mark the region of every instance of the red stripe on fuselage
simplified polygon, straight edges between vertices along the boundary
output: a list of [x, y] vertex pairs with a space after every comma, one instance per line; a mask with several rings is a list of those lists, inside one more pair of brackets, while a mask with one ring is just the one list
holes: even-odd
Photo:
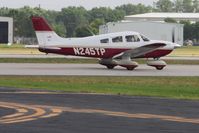
[[[87, 52], [85, 47], [84, 49], [83, 47], [84, 51], [79, 51], [80, 54], [75, 53], [74, 48], [65, 48], [55, 49], [43, 48], [39, 48], [39, 51], [47, 53], [53, 53], [63, 55], [69, 55], [78, 56], [89, 57], [102, 58], [107, 59], [105, 58], [110, 58], [114, 57], [114, 56], [119, 54], [128, 50], [131, 50], [129, 49], [124, 49], [108, 48], [104, 48], [105, 52], [104, 53], [98, 49], [95, 49], [93, 48], [95, 52], [94, 52], [91, 54], [92, 51], [90, 51], [90, 54], [88, 50]], [[136, 57], [139, 58], [157, 58], [168, 55], [169, 54], [174, 50], [166, 50], [160, 49], [162, 50], [156, 50], [152, 52], [146, 54], [142, 56]], [[87, 48], [90, 49], [92, 48]]]
[[122, 49], [106, 48], [108, 49], [102, 48], [83, 48], [83, 52], [82, 49], [79, 49], [79, 53], [78, 55], [76, 51], [75, 53], [75, 48], [66, 48], [54, 49], [40, 48], [39, 50], [42, 52], [48, 53], [52, 53], [64, 55], [68, 55], [81, 56], [87, 57], [104, 58], [112, 58], [112, 57], [121, 53], [129, 49]]

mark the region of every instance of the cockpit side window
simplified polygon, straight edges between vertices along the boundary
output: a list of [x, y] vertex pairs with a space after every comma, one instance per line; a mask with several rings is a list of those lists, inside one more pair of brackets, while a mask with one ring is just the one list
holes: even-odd
[[151, 41], [149, 39], [142, 35], [140, 35], [143, 40], [143, 41], [148, 42], [146, 41]]
[[129, 36], [125, 36], [126, 42], [139, 42], [140, 40], [138, 36], [136, 35], [127, 35]]
[[134, 36], [130, 35], [125, 37], [127, 43], [128, 42], [133, 42], [133, 37]]
[[105, 39], [100, 40], [101, 43], [109, 43], [109, 39], [107, 38]]
[[113, 38], [112, 37], [112, 42], [116, 43], [121, 42], [123, 42], [122, 36], [118, 36]]

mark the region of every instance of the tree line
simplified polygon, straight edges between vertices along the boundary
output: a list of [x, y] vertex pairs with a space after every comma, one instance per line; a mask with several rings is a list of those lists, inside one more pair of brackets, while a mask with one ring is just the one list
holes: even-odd
[[[99, 25], [104, 24], [108, 22], [114, 22], [119, 21], [124, 19], [124, 16], [152, 12], [199, 12], [199, 4], [198, 0], [177, 0], [173, 1], [169, 0], [159, 0], [152, 6], [148, 6], [141, 4], [133, 5], [135, 4], [127, 4], [119, 6], [113, 9], [105, 7], [94, 8], [90, 10], [87, 10], [83, 7], [72, 7], [62, 8], [61, 11], [46, 10], [38, 7], [33, 8], [26, 6], [22, 8], [17, 9], [13, 9], [4, 7], [0, 8], [0, 16], [5, 16], [14, 18], [14, 37], [35, 37], [35, 34], [33, 30], [30, 18], [32, 16], [42, 16], [46, 18], [58, 34], [63, 37], [81, 37], [88, 36], [94, 34], [98, 34]], [[185, 39], [192, 39], [191, 36], [193, 31], [198, 34], [199, 30], [198, 24], [192, 24], [189, 22], [184, 22], [185, 26]], [[198, 35], [196, 39], [199, 39]]]
[[[174, 1], [168, 0], [159, 0], [159, 1], [155, 3], [154, 13], [155, 12], [173, 12], [184, 13], [182, 12], [189, 13], [198, 13], [199, 11], [199, 0], [172, 0]], [[193, 23], [192, 23], [189, 21], [183, 21], [177, 22], [177, 21], [170, 18], [165, 19], [165, 22], [174, 23], [179, 23], [184, 24], [184, 40], [193, 40], [196, 44], [199, 40], [199, 22]]]
[[156, 11], [163, 12], [199, 12], [199, 1], [197, 0], [171, 0], [173, 1], [169, 0], [159, 0], [158, 2], [154, 3], [156, 8], [155, 9]]
[[112, 22], [117, 21], [124, 19], [124, 16], [127, 15], [131, 14], [142, 13], [151, 12], [151, 7], [149, 6], [145, 6], [141, 4], [135, 5], [130, 4], [126, 5], [120, 6], [113, 9], [105, 7], [95, 8], [94, 8], [90, 10], [87, 10], [83, 7], [69, 7], [61, 9], [61, 11], [46, 10], [38, 7], [34, 8], [33, 8], [26, 6], [22, 8], [16, 9], [4, 8], [6, 7], [0, 8], [0, 16], [4, 16], [11, 17], [14, 19], [14, 36], [23, 37], [35, 37], [35, 36], [31, 23], [30, 17], [33, 16], [42, 16], [46, 18], [53, 27], [56, 32], [61, 36], [66, 37], [79, 37], [88, 36], [94, 34], [98, 34], [99, 26], [108, 22]]

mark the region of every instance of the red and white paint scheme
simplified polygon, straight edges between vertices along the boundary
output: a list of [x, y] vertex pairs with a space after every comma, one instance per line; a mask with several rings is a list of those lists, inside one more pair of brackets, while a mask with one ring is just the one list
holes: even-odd
[[[44, 18], [40, 17], [32, 17], [32, 21], [34, 29], [35, 29], [37, 38], [39, 43], [39, 49], [41, 52], [58, 54], [65, 55], [81, 56], [99, 58], [99, 63], [105, 66], [109, 69], [113, 69], [116, 66], [121, 66], [127, 68], [128, 70], [132, 70], [138, 66], [137, 62], [133, 61], [133, 59], [140, 58], [147, 58], [147, 65], [152, 66], [159, 70], [161, 70], [166, 66], [166, 62], [160, 60], [160, 57], [165, 56], [172, 52], [176, 48], [181, 46], [171, 42], [152, 40], [148, 39], [139, 33], [130, 31], [122, 32], [112, 33], [81, 38], [63, 38], [57, 35], [47, 23]], [[151, 58], [153, 60], [148, 60]]]

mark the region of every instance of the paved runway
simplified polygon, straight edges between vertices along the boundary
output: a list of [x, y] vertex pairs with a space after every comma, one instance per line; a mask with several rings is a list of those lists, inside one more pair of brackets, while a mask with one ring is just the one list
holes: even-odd
[[[0, 58], [60, 58], [75, 59], [93, 59], [91, 58], [85, 57], [69, 56], [62, 55], [52, 54], [47, 54], [47, 55], [42, 53], [40, 54], [1, 54], [0, 52]], [[199, 57], [197, 56], [164, 56], [166, 57], [162, 57], [161, 59], [166, 60], [194, 60], [198, 61], [199, 59]]]
[[141, 97], [119, 96], [85, 94], [70, 94], [58, 92], [43, 92], [19, 90], [0, 87], [0, 132], [5, 133], [67, 133], [65, 132], [74, 133], [133, 133], [131, 132], [138, 133], [185, 133], [189, 132], [194, 133], [199, 133], [199, 101], [175, 100]]
[[152, 67], [145, 65], [141, 65], [133, 71], [129, 71], [124, 68], [120, 67], [119, 66], [112, 70], [109, 70], [105, 68], [105, 67], [98, 64], [54, 64], [26, 63], [0, 63], [0, 75], [70, 75], [97, 76], [199, 76], [199, 65], [168, 65], [164, 70], [160, 71], [159, 71]]

